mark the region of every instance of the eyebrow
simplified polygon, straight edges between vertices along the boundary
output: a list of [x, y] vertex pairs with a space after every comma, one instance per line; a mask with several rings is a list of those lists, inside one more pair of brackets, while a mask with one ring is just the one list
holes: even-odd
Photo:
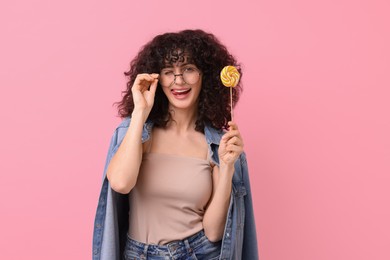
[[[195, 64], [187, 62], [185, 63], [184, 63], [178, 67], [182, 67], [188, 65], [194, 65], [195, 67]], [[163, 68], [162, 69], [172, 68], [174, 67], [170, 64], [168, 64]]]

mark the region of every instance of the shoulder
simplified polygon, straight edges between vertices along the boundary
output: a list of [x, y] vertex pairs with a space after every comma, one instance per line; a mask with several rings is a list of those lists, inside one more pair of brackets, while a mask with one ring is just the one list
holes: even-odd
[[132, 117], [127, 117], [123, 118], [121, 122], [117, 125], [116, 129], [123, 128], [128, 128], [130, 124], [131, 118]]
[[[126, 117], [122, 119], [122, 120], [117, 126], [115, 130], [116, 135], [117, 133], [118, 138], [118, 142], [122, 142], [121, 141], [124, 137], [130, 125], [131, 119], [131, 117]], [[143, 142], [148, 140], [151, 134], [151, 132], [153, 125], [152, 121], [151, 121], [148, 119], [145, 123], [143, 127], [142, 136], [142, 140]]]

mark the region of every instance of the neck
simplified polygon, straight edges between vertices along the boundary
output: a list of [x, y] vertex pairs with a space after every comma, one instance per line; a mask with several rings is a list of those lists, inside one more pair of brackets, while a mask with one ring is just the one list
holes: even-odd
[[172, 108], [172, 106], [169, 110], [171, 115], [171, 120], [168, 122], [167, 127], [172, 130], [176, 131], [178, 133], [184, 133], [195, 129], [195, 124], [197, 116], [197, 110], [195, 109], [187, 110], [176, 108]]

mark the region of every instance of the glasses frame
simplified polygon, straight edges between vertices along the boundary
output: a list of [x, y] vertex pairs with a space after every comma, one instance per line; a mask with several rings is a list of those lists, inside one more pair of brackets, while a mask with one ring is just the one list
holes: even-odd
[[[173, 74], [174, 78], [172, 82], [168, 85], [170, 86], [165, 86], [169, 88], [174, 85], [176, 81], [176, 77], [179, 76], [181, 76], [184, 83], [188, 85], [192, 85], [197, 83], [199, 81], [200, 77], [201, 73], [202, 74], [200, 70], [196, 68], [192, 67], [191, 68], [197, 71], [199, 75], [199, 77], [197, 81], [195, 83], [191, 84], [187, 83], [184, 78], [183, 73], [184, 75], [184, 72], [179, 74]], [[160, 77], [161, 79], [161, 74]]]

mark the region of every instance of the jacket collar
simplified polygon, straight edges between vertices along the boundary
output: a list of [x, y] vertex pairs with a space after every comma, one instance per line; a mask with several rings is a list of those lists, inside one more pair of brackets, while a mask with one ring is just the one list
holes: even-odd
[[204, 128], [204, 131], [208, 144], [214, 143], [214, 144], [218, 145], [220, 144], [220, 140], [222, 136], [225, 133], [221, 130], [219, 130], [215, 128], [208, 124], [206, 124]]

